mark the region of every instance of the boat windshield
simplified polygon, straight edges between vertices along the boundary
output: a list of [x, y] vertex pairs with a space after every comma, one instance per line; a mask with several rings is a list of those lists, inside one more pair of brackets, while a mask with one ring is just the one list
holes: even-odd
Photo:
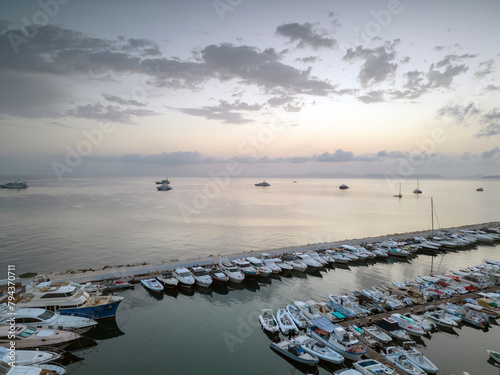
[[56, 315], [55, 313], [49, 310], [45, 310], [42, 314], [38, 315], [38, 318], [42, 320], [47, 320], [51, 318], [55, 315]]
[[11, 368], [7, 363], [0, 361], [0, 375], [5, 375], [9, 372]]
[[196, 276], [202, 276], [207, 275], [206, 271], [204, 270], [193, 270], [193, 274]]
[[234, 268], [230, 268], [229, 271], [230, 272], [234, 273], [238, 272], [238, 269]]
[[192, 275], [188, 272], [182, 272], [178, 274], [180, 275], [178, 276], [183, 277], [189, 277]]
[[32, 326], [27, 326], [27, 328], [22, 332], [18, 335], [18, 336], [22, 338], [26, 338], [32, 335], [36, 332], [36, 327]]

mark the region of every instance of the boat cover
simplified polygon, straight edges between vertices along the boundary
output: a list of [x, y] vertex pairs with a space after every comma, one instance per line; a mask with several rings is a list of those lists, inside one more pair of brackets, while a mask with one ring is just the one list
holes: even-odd
[[325, 317], [321, 317], [316, 319], [311, 320], [312, 325], [313, 325], [329, 333], [332, 333], [338, 326], [332, 323]]

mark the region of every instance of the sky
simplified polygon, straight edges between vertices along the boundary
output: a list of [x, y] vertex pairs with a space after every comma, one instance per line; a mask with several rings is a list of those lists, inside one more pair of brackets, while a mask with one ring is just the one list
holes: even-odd
[[0, 4], [0, 175], [42, 175], [58, 177], [155, 175], [162, 176], [207, 176], [229, 172], [239, 176], [362, 176], [370, 174], [408, 178], [428, 174], [455, 177], [500, 174], [500, 78], [499, 69], [500, 1], [438, 1], [387, 0], [353, 1], [243, 0], [185, 1], [4, 0]]

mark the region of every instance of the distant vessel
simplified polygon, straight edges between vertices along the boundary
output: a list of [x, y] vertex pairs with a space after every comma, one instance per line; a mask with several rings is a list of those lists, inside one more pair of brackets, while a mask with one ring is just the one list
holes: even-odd
[[265, 181], [263, 181], [263, 182], [255, 184], [255, 186], [259, 186], [266, 187], [271, 185]]
[[399, 193], [400, 194], [394, 195], [392, 196], [394, 197], [402, 198], [401, 188], [401, 184], [400, 182]]
[[26, 188], [29, 186], [25, 183], [27, 182], [22, 182], [18, 180], [14, 182], [9, 182], [5, 184], [0, 185], [0, 188], [13, 189], [19, 189]]
[[157, 185], [157, 190], [162, 191], [166, 191], [174, 189], [170, 186], [170, 183], [168, 179], [168, 178], [160, 181], [156, 181], [156, 184], [160, 185], [158, 187]]
[[476, 191], [480, 191], [481, 192], [485, 190], [481, 187], [480, 187], [476, 189]]
[[164, 179], [160, 181], [156, 181], [156, 184], [168, 184], [170, 183], [167, 177], [166, 179]]
[[339, 186], [339, 189], [343, 190], [348, 189], [350, 188], [346, 185], [344, 184], [343, 184]]
[[417, 188], [412, 192], [416, 194], [421, 194], [422, 192], [419, 187], [419, 179], [417, 176]]

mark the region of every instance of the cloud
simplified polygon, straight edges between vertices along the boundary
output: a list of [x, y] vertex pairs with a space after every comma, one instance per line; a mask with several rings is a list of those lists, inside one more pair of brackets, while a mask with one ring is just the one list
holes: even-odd
[[341, 149], [337, 149], [334, 153], [324, 152], [324, 153], [317, 156], [315, 154], [314, 159], [315, 161], [324, 162], [341, 162], [352, 161], [356, 159], [351, 151], [344, 151]]
[[144, 104], [132, 99], [126, 99], [110, 94], [103, 93], [102, 95], [107, 101], [117, 103], [121, 105], [130, 106], [136, 106], [143, 107], [146, 105]]
[[364, 95], [358, 96], [358, 100], [365, 103], [374, 103], [383, 102], [384, 100], [384, 95], [383, 91], [377, 90], [379, 91], [373, 91], [369, 92]]
[[[476, 56], [474, 55], [467, 54], [462, 56], [454, 55], [448, 55], [440, 61], [436, 63], [431, 64], [427, 73], [427, 79], [428, 81], [427, 86], [431, 88], [449, 88], [452, 83], [454, 78], [460, 74], [468, 71], [468, 66], [464, 64], [456, 65], [453, 64], [454, 61], [460, 61], [466, 58], [471, 58]], [[437, 70], [444, 67], [444, 71]]]
[[96, 104], [79, 105], [75, 108], [66, 111], [65, 114], [72, 117], [89, 119], [103, 122], [134, 123], [131, 118], [138, 117], [145, 117], [159, 114], [151, 110], [135, 109], [130, 109], [112, 105], [105, 106], [99, 103], [95, 103]]
[[494, 72], [493, 68], [494, 62], [493, 58], [488, 60], [484, 61], [479, 64], [477, 69], [474, 74], [474, 77], [478, 79], [482, 79], [486, 77], [488, 75], [493, 73]]
[[487, 137], [486, 138], [500, 134], [500, 111], [496, 108], [487, 113], [482, 116], [480, 121], [483, 127], [476, 135], [477, 138]]
[[189, 115], [203, 117], [209, 120], [220, 120], [224, 123], [233, 124], [241, 124], [253, 122], [253, 120], [250, 120], [243, 117], [241, 111], [250, 112], [261, 110], [262, 105], [256, 103], [252, 105], [238, 100], [233, 103], [230, 103], [224, 100], [220, 100], [219, 105], [213, 106], [207, 106], [200, 108], [178, 108], [168, 107]]
[[322, 48], [332, 49], [338, 47], [338, 44], [336, 40], [327, 36], [326, 32], [321, 32], [316, 29], [313, 24], [309, 23], [300, 24], [298, 23], [287, 23], [289, 24], [284, 24], [277, 27], [276, 32], [278, 35], [283, 36], [289, 39], [289, 42], [297, 42], [298, 40], [297, 48], [304, 48], [309, 47], [315, 50]]
[[[476, 116], [480, 114], [480, 110], [476, 107], [474, 103], [470, 102], [467, 106], [457, 105], [451, 105], [445, 106], [439, 109], [437, 113], [439, 117], [449, 116], [458, 124], [464, 124], [465, 121], [471, 117]], [[468, 125], [467, 123], [464, 125]]]
[[486, 159], [490, 159], [494, 157], [494, 156], [500, 152], [500, 148], [499, 147], [495, 147], [491, 149], [491, 150], [483, 152], [481, 155], [481, 158]]
[[392, 62], [396, 57], [394, 50], [395, 45], [400, 41], [396, 40], [392, 43], [387, 43], [383, 46], [377, 47], [379, 48], [370, 49], [359, 46], [354, 49], [352, 48], [347, 50], [343, 58], [344, 61], [348, 61], [363, 60], [364, 62], [358, 75], [358, 79], [363, 87], [373, 84], [379, 83], [394, 77], [398, 66], [398, 64]]

